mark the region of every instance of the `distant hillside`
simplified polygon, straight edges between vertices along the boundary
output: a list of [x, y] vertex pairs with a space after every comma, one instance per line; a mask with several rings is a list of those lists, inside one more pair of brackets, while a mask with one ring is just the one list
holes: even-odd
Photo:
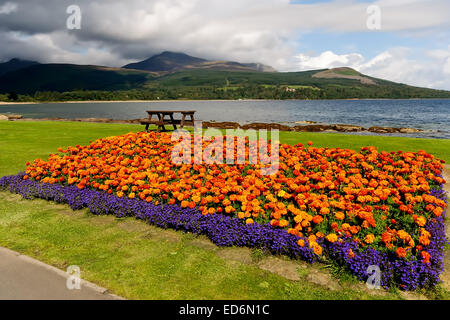
[[[428, 89], [410, 86], [368, 76], [350, 68], [340, 68], [293, 72], [277, 72], [263, 65], [255, 64], [245, 64], [227, 61], [210, 61], [180, 53], [165, 52], [142, 62], [119, 68], [89, 65], [61, 64], [39, 64], [31, 62], [11, 61], [6, 63], [10, 71], [0, 75], [0, 94], [16, 93], [50, 101], [61, 99], [90, 99], [97, 100], [120, 99], [243, 99], [249, 98], [258, 99], [361, 99], [384, 98], [450, 98], [450, 91]], [[62, 96], [56, 93], [72, 92], [77, 94], [66, 94]], [[50, 94], [41, 94], [44, 92], [54, 92]], [[10, 70], [15, 65], [17, 70]], [[30, 66], [24, 66], [30, 62]]]
[[1, 63], [0, 64], [0, 76], [9, 72], [14, 71], [21, 69], [26, 68], [33, 65], [39, 64], [38, 62], [32, 61], [22, 60], [15, 58], [7, 62]]
[[380, 79], [364, 75], [350, 68], [345, 68], [347, 72], [353, 72], [354, 74], [350, 76], [341, 74], [342, 68], [336, 69], [326, 69], [296, 72], [254, 72], [210, 70], [186, 70], [161, 76], [156, 78], [147, 85], [161, 85], [167, 87], [194, 86], [202, 86], [233, 87], [257, 85], [268, 86], [288, 87], [303, 86], [313, 87], [318, 89], [322, 89], [328, 86], [340, 87], [367, 88], [382, 86], [415, 88], [413, 87]]
[[229, 61], [213, 61], [195, 57], [182, 53], [178, 53], [166, 51], [162, 53], [151, 57], [143, 61], [126, 65], [122, 68], [159, 72], [173, 72], [192, 69], [208, 69], [228, 71], [243, 71], [272, 72], [276, 70], [269, 66], [256, 63], [241, 63]]
[[131, 89], [140, 86], [147, 81], [154, 77], [151, 73], [124, 69], [95, 66], [90, 66], [67, 64], [39, 64], [0, 76], [0, 92], [6, 93], [13, 92], [24, 94], [29, 94], [38, 91], [56, 91], [60, 92], [78, 90], [120, 90]]
[[342, 68], [338, 68], [330, 69], [320, 72], [315, 73], [312, 77], [314, 78], [343, 79], [350, 79], [357, 80], [364, 84], [374, 85], [378, 84], [374, 80], [362, 74], [351, 68], [345, 67], [340, 67]]

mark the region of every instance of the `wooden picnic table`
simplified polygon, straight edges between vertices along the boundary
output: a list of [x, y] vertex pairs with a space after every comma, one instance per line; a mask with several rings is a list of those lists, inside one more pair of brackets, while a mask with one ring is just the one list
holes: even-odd
[[[173, 125], [174, 130], [176, 130], [179, 124], [181, 129], [186, 125], [194, 125], [194, 115], [196, 111], [194, 110], [147, 110], [148, 115], [148, 119], [142, 120], [141, 123], [146, 125], [145, 130], [148, 131], [149, 126], [152, 124], [157, 125], [158, 127], [157, 131], [166, 131], [165, 125]], [[181, 119], [174, 119], [174, 114], [178, 113], [182, 115]], [[187, 119], [188, 115], [190, 119]], [[155, 116], [155, 119], [152, 117]]]

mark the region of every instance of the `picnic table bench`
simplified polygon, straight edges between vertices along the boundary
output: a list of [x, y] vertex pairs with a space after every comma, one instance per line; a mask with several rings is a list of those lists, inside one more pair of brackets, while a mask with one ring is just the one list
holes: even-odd
[[[166, 131], [165, 125], [173, 125], [174, 130], [176, 130], [179, 124], [181, 129], [186, 125], [194, 125], [194, 115], [196, 111], [192, 110], [185, 111], [167, 110], [149, 110], [147, 111], [149, 118], [144, 120], [141, 120], [140, 123], [146, 126], [145, 129], [147, 132], [150, 125], [153, 124], [158, 126], [157, 132], [164, 131]], [[174, 114], [179, 113], [182, 115], [181, 119], [174, 119]], [[190, 119], [187, 119], [188, 115]], [[155, 116], [155, 119], [152, 117]]]

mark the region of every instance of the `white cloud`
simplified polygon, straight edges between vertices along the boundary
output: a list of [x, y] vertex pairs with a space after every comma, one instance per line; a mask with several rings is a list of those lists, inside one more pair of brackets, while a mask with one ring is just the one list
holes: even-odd
[[367, 59], [358, 53], [342, 54], [343, 55], [336, 54], [331, 51], [326, 51], [316, 56], [304, 54], [300, 54], [296, 56], [296, 66], [301, 70], [305, 70], [331, 68], [345, 66], [353, 68], [365, 74], [375, 77], [397, 82], [424, 87], [444, 89], [450, 89], [450, 45], [447, 50], [426, 50], [420, 55], [420, 59], [415, 59], [411, 57], [413, 53], [418, 54], [409, 48], [392, 48], [382, 52], [371, 59]]
[[[424, 87], [450, 90], [450, 81], [448, 64], [450, 57], [450, 47], [446, 50], [422, 50], [418, 51], [407, 48], [394, 48], [382, 53], [368, 62], [360, 66], [360, 71], [376, 77], [384, 78], [390, 80], [409, 84]], [[446, 52], [444, 57], [442, 54]]]
[[360, 65], [364, 58], [361, 54], [355, 53], [339, 55], [334, 53], [331, 51], [326, 51], [317, 56], [312, 56], [305, 54], [299, 54], [294, 57], [298, 60], [298, 68], [301, 70], [308, 70], [339, 67], [348, 66], [353, 66]]
[[450, 75], [450, 56], [449, 59], [448, 57], [444, 66], [444, 69], [443, 69], [446, 74]]
[[6, 3], [0, 6], [0, 14], [6, 14], [4, 15], [10, 14], [17, 11], [18, 5], [15, 3], [10, 2], [6, 2]]

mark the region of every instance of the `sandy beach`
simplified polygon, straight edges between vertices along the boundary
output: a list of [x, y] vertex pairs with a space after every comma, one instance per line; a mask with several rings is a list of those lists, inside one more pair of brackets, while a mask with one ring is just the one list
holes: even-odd
[[61, 101], [39, 102], [10, 102], [0, 101], [0, 105], [15, 105], [34, 104], [55, 103], [79, 104], [84, 103], [82, 104], [89, 103], [146, 103], [169, 102], [173, 103], [178, 102], [190, 102], [201, 101], [218, 102], [222, 102], [227, 101], [225, 102], [238, 101], [271, 101], [266, 99], [252, 99], [230, 100], [224, 100], [226, 99], [221, 100], [215, 99], [217, 100], [203, 100], [182, 99], [178, 100], [120, 100], [98, 101], [94, 100], [78, 101]]
[[[242, 99], [238, 100], [222, 99], [207, 100], [193, 99], [187, 99], [169, 100], [111, 100], [105, 101], [95, 100], [73, 101], [61, 101], [19, 102], [12, 102], [0, 101], [0, 105], [16, 105], [39, 104], [58, 104], [62, 103], [69, 104], [75, 104], [98, 103], [146, 103], [169, 102], [173, 103], [180, 102], [202, 102], [206, 101], [213, 102], [229, 102], [250, 101], [248, 102], [257, 101], [307, 101], [309, 100], [297, 99], [274, 100], [270, 99]], [[399, 101], [430, 100], [448, 100], [446, 99], [440, 98], [418, 99], [420, 98], [400, 99], [384, 99], [380, 98], [366, 99], [355, 98], [353, 99], [327, 99], [325, 100], [346, 101], [353, 101], [357, 100], [366, 101], [377, 101], [394, 100]]]
[[38, 104], [35, 102], [8, 102], [0, 101], [0, 105], [15, 105], [30, 104]]

